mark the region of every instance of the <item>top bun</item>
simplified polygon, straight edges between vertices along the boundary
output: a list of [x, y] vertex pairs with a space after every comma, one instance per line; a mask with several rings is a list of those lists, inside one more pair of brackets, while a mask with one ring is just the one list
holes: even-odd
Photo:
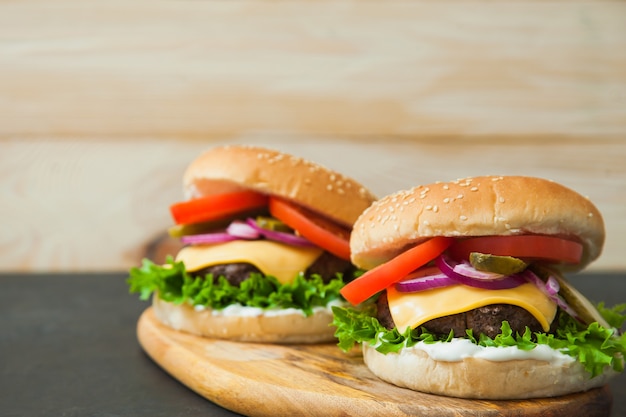
[[364, 211], [355, 224], [350, 242], [353, 263], [361, 268], [370, 269], [393, 258], [406, 249], [432, 237], [440, 236], [461, 237], [532, 234], [553, 235], [578, 240], [583, 244], [583, 255], [580, 264], [567, 266], [570, 271], [581, 270], [600, 255], [605, 239], [604, 223], [601, 214], [589, 200], [572, 190], [554, 182], [538, 178], [518, 176], [482, 176], [416, 187], [386, 196]]
[[332, 219], [350, 228], [361, 213], [375, 200], [375, 196], [359, 183], [339, 173], [307, 160], [274, 150], [252, 146], [240, 146], [232, 145], [212, 148], [201, 155], [188, 166], [183, 178], [184, 189], [187, 198], [196, 197], [245, 189], [251, 189], [267, 194], [278, 196], [292, 201]]

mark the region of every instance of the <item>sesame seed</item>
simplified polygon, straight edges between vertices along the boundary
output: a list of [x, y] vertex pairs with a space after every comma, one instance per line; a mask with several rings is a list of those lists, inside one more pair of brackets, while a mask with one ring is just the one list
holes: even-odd
[[471, 191], [475, 192], [478, 191], [478, 187], [474, 186], [475, 187], [470, 188], [470, 192]]
[[333, 181], [337, 180], [336, 179], [336, 175], [335, 174], [331, 174], [330, 176], [330, 180]]
[[438, 212], [439, 209], [437, 205], [434, 205], [433, 207], [433, 211], [436, 212]]
[[501, 203], [504, 203], [505, 201], [504, 197], [499, 197], [499, 200], [497, 200]]
[[591, 213], [588, 213], [588, 217], [591, 217], [589, 218], [593, 217], [593, 213], [589, 212]]
[[449, 190], [449, 186], [446, 184], [444, 184], [443, 187], [444, 190]]
[[467, 216], [462, 215], [458, 218], [460, 218], [460, 220], [465, 221], [468, 219]]
[[445, 203], [449, 203], [450, 202], [450, 198], [446, 198], [448, 197], [444, 198], [443, 202]]
[[433, 206], [432, 205], [428, 205], [424, 208], [427, 210], [432, 210]]
[[394, 207], [392, 206], [388, 206], [389, 213], [390, 212], [394, 212]]
[[345, 192], [342, 188], [338, 188], [340, 189], [337, 189], [337, 191], [340, 195], [344, 195], [345, 193]]
[[462, 194], [458, 194], [456, 198], [459, 199], [461, 199], [465, 196]]
[[422, 199], [424, 199], [426, 196], [426, 194], [421, 194], [419, 198]]
[[394, 226], [394, 230], [397, 231], [399, 230], [399, 225], [395, 224]]
[[426, 220], [424, 220], [423, 223], [425, 226], [429, 226], [431, 224]]
[[333, 187], [331, 184], [328, 184], [326, 187], [326, 188], [328, 191], [332, 191]]
[[408, 202], [411, 203], [415, 202], [415, 197], [414, 199], [413, 197], [409, 199]]

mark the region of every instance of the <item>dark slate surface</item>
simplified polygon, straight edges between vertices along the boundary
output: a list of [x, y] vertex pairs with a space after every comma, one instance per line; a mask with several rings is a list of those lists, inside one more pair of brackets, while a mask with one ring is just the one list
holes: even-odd
[[[135, 328], [138, 318], [149, 303], [139, 301], [136, 295], [128, 295], [124, 272], [107, 274], [8, 274], [0, 275], [0, 416], [85, 416], [106, 417], [129, 416], [173, 417], [194, 416], [232, 416], [237, 415], [210, 402], [188, 389], [159, 368], [141, 349], [136, 339]], [[626, 274], [589, 274], [570, 277], [572, 282], [593, 301], [604, 300], [609, 305], [626, 302]], [[611, 382], [614, 401], [612, 417], [626, 416], [626, 376], [622, 375]]]

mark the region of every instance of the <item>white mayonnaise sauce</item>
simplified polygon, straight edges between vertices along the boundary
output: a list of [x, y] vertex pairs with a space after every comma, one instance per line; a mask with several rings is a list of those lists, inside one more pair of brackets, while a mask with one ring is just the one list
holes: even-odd
[[478, 358], [491, 361], [501, 361], [533, 359], [558, 364], [564, 364], [575, 361], [572, 357], [553, 349], [546, 345], [537, 345], [533, 350], [523, 350], [514, 346], [506, 347], [486, 347], [476, 345], [467, 339], [455, 338], [446, 343], [434, 343], [430, 344], [422, 342], [418, 342], [415, 346], [402, 349], [401, 353], [413, 349], [421, 350], [428, 354], [432, 359], [440, 361], [453, 362], [459, 361], [469, 357]]
[[[300, 314], [304, 317], [304, 312], [298, 309], [292, 308], [281, 309], [277, 308], [266, 309], [255, 307], [243, 306], [239, 304], [232, 304], [221, 310], [214, 309], [210, 312], [214, 316], [240, 316], [253, 317], [262, 315], [269, 316], [277, 316], [293, 314]], [[324, 311], [332, 315], [331, 306], [346, 306], [346, 303], [339, 300], [333, 300], [323, 307], [321, 306], [313, 308], [313, 313]], [[201, 305], [197, 305], [193, 307], [196, 311], [203, 311], [209, 308]]]

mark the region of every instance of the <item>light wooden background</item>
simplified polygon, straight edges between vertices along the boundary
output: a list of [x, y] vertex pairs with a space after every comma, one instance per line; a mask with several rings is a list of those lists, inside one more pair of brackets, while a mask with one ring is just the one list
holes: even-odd
[[425, 0], [273, 1], [269, 0], [69, 1], [0, 1], [0, 271], [119, 271], [138, 264], [142, 256], [160, 256], [167, 247], [162, 234], [170, 224], [168, 205], [182, 197], [181, 178], [185, 166], [202, 150], [221, 143], [251, 143], [273, 147], [318, 161], [358, 179], [380, 196], [412, 185], [479, 174], [519, 174], [543, 176], [563, 183], [592, 198], [604, 215], [608, 233], [604, 255], [590, 267], [596, 270], [626, 270], [626, 29], [626, 1], [431, 1]]

